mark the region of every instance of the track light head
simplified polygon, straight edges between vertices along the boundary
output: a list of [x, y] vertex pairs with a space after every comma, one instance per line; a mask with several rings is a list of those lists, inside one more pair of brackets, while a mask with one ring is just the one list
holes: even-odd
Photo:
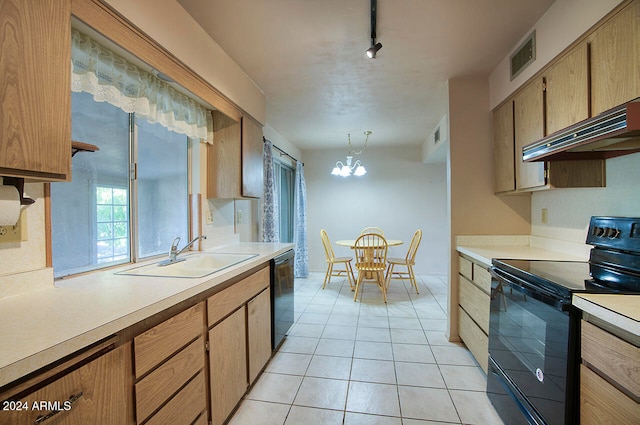
[[382, 48], [382, 44], [379, 42], [378, 42], [368, 49], [367, 49], [366, 53], [369, 58], [372, 59], [376, 57], [376, 53]]

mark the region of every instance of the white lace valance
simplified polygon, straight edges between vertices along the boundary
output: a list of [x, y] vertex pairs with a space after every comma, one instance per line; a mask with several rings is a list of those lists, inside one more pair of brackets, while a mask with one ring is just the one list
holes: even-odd
[[72, 90], [76, 92], [89, 92], [97, 102], [107, 102], [129, 113], [135, 113], [146, 117], [150, 122], [157, 123], [175, 132], [186, 135], [191, 138], [198, 138], [205, 142], [211, 142], [213, 125], [210, 112], [192, 99], [158, 78], [117, 55], [88, 36], [72, 29]]

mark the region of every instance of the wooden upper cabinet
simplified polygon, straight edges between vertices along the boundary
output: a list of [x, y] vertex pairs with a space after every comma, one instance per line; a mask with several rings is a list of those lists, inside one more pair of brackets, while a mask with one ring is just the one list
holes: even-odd
[[529, 83], [523, 90], [514, 97], [515, 151], [516, 189], [519, 190], [529, 189], [545, 185], [545, 166], [544, 162], [526, 163], [522, 161], [522, 148], [526, 145], [536, 141], [544, 137], [544, 101], [542, 79], [538, 78]]
[[2, 103], [2, 118], [0, 126], [0, 175], [22, 177], [43, 181], [62, 181], [71, 179], [71, 40], [70, 25], [71, 9], [70, 0], [5, 0], [0, 3], [0, 43], [2, 50], [0, 65], [0, 99]]
[[589, 97], [588, 44], [584, 42], [577, 46], [558, 61], [549, 67], [545, 74], [546, 86], [546, 123], [547, 135], [568, 127], [589, 117]]
[[240, 198], [241, 170], [241, 149], [240, 126], [238, 122], [218, 111], [213, 111], [213, 145], [207, 145], [207, 198]]
[[246, 197], [261, 198], [263, 195], [263, 133], [261, 125], [245, 115], [242, 119], [242, 196]]
[[640, 96], [640, 1], [634, 1], [593, 32], [589, 38], [591, 49], [591, 90], [592, 114], [595, 115]]
[[498, 193], [511, 191], [515, 190], [515, 174], [514, 133], [513, 101], [509, 100], [493, 112], [493, 117], [494, 139], [494, 151], [495, 191]]

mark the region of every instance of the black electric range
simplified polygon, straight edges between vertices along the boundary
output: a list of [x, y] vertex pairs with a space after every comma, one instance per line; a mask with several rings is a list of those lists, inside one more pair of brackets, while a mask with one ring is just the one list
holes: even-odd
[[505, 423], [511, 424], [560, 425], [579, 425], [579, 353], [581, 312], [572, 305], [571, 298], [574, 293], [607, 293], [640, 294], [640, 218], [616, 217], [592, 217], [586, 240], [586, 244], [593, 245], [588, 261], [506, 260], [493, 260], [489, 340], [489, 370], [487, 384], [488, 396]]

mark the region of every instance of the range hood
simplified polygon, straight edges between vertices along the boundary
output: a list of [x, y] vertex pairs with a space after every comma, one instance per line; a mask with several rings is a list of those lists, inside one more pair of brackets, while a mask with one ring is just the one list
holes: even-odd
[[632, 101], [611, 109], [601, 114], [554, 133], [538, 141], [523, 147], [523, 161], [527, 162], [561, 160], [598, 159], [604, 159], [633, 153], [640, 152], [640, 97]]

